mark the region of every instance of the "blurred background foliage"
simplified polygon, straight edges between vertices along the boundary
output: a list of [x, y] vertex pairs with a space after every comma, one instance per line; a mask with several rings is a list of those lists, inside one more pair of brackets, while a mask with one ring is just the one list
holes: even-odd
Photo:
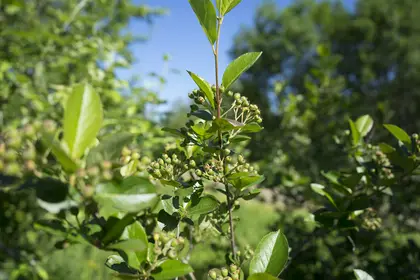
[[[282, 275], [283, 279], [353, 279], [352, 269], [356, 267], [366, 270], [377, 279], [418, 279], [420, 275], [420, 183], [417, 175], [392, 188], [394, 195], [375, 201], [378, 217], [383, 221], [379, 229], [359, 231], [351, 242], [338, 232], [315, 232], [311, 215], [323, 202], [308, 186], [314, 182], [326, 182], [320, 171], [341, 170], [352, 167], [355, 163], [343, 140], [349, 137], [348, 119], [368, 113], [375, 119], [375, 127], [368, 140], [373, 143], [395, 141], [379, 126], [383, 123], [393, 123], [403, 128], [410, 134], [419, 131], [420, 85], [420, 9], [419, 0], [357, 0], [354, 10], [349, 10], [339, 1], [300, 0], [280, 11], [274, 2], [263, 3], [256, 13], [253, 26], [243, 28], [238, 34], [231, 49], [232, 57], [251, 51], [263, 51], [262, 57], [236, 85], [237, 89], [259, 106], [263, 115], [264, 130], [245, 148], [250, 160], [259, 164], [261, 172], [268, 177], [262, 186], [268, 188], [259, 196], [260, 202], [245, 203], [237, 214], [240, 218], [237, 235], [241, 247], [255, 247], [261, 237], [271, 229], [283, 228], [292, 248], [300, 251]], [[128, 47], [132, 44], [144, 40], [125, 32], [128, 22], [133, 19], [150, 23], [155, 17], [163, 15], [165, 11], [125, 1], [23, 0], [1, 0], [0, 5], [0, 132], [12, 130], [34, 122], [44, 124], [47, 120], [59, 125], [64, 102], [73, 84], [84, 81], [91, 83], [101, 96], [107, 123], [100, 133], [127, 131], [141, 134], [136, 141], [139, 149], [147, 155], [163, 149], [165, 144], [172, 141], [159, 130], [161, 126], [178, 127], [184, 122], [188, 104], [172, 108], [158, 123], [147, 115], [148, 104], [161, 104], [158, 94], [139, 85], [140, 76], [125, 81], [117, 76], [116, 69], [132, 67], [134, 58]], [[42, 212], [36, 205], [31, 192], [8, 193], [0, 188], [0, 279], [8, 279], [19, 274], [22, 279], [43, 279], [42, 275], [49, 274], [51, 279], [107, 279], [108, 274], [103, 265], [106, 255], [94, 249], [79, 245], [55, 252], [48, 235], [33, 229], [33, 222]], [[229, 246], [221, 242], [210, 243], [202, 236], [203, 242], [195, 248], [191, 261], [194, 268], [203, 273], [224, 263], [223, 249]], [[5, 178], [0, 178], [0, 185], [6, 185]]]

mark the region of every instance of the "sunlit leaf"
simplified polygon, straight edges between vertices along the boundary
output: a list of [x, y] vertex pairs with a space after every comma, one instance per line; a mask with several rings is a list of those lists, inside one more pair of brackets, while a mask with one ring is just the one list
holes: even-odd
[[189, 0], [189, 2], [200, 23], [209, 41], [212, 45], [216, 42], [217, 36], [216, 28], [217, 22], [217, 18], [215, 9], [211, 0]]
[[74, 87], [73, 91], [67, 100], [64, 112], [64, 118], [63, 125], [64, 133], [63, 140], [67, 143], [71, 157], [74, 158], [80, 158], [88, 147], [93, 143], [101, 127], [103, 118], [102, 104], [99, 96], [89, 84], [82, 84]]
[[268, 234], [262, 238], [257, 247], [254, 255], [250, 262], [249, 271], [250, 275], [257, 273], [267, 273], [277, 277], [281, 273], [285, 266], [288, 260], [289, 249], [288, 242], [284, 234], [279, 231], [277, 231]]
[[188, 71], [187, 70], [188, 73], [199, 88], [206, 96], [207, 101], [208, 101], [213, 108], [215, 108], [214, 94], [209, 83], [208, 83], [203, 79], [197, 75], [192, 72]]
[[239, 78], [241, 74], [248, 70], [258, 59], [261, 56], [262, 52], [251, 52], [242, 55], [229, 64], [225, 71], [223, 75], [222, 81], [222, 85], [227, 89]]

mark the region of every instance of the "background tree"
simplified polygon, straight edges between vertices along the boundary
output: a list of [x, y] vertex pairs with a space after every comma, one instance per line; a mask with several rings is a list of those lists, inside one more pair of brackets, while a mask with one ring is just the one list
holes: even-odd
[[[252, 146], [248, 145], [252, 158], [261, 162], [265, 174], [271, 174], [267, 183], [278, 188], [275, 192], [281, 194], [277, 199], [299, 212], [303, 202], [306, 210], [316, 209], [312, 203], [316, 201], [308, 185], [315, 180], [324, 181], [321, 171], [345, 169], [354, 163], [343, 141], [348, 131], [348, 118], [367, 113], [372, 115], [378, 124], [389, 122], [396, 123], [412, 133], [418, 131], [419, 126], [417, 108], [420, 100], [417, 82], [419, 75], [417, 61], [419, 28], [415, 19], [420, 13], [419, 1], [395, 1], [375, 0], [355, 1], [354, 9], [338, 1], [319, 1], [303, 0], [295, 3], [280, 11], [273, 2], [262, 5], [256, 13], [254, 25], [241, 31], [236, 38], [232, 51], [233, 56], [246, 51], [263, 50], [261, 60], [243, 77], [237, 86], [262, 108], [264, 129]], [[344, 248], [351, 245], [345, 238], [331, 233], [325, 238], [310, 234], [317, 241], [308, 245], [286, 271], [285, 279], [351, 279], [350, 268], [355, 259], [374, 275], [383, 279], [393, 279], [402, 274], [411, 280], [417, 274], [404, 264], [409, 263], [418, 265], [419, 261], [414, 252], [418, 250], [418, 235], [419, 223], [410, 219], [418, 214], [418, 181], [413, 176], [400, 186], [393, 186], [394, 197], [377, 200], [376, 205], [383, 223], [380, 230], [368, 233], [362, 231], [357, 235], [356, 252]], [[280, 219], [280, 223], [290, 230], [286, 235], [298, 237], [290, 241], [292, 248], [304, 243], [301, 237], [311, 230], [289, 215]], [[380, 129], [376, 129], [368, 137], [373, 141], [379, 141], [389, 136]], [[402, 209], [401, 204], [410, 205]]]
[[[0, 2], [0, 134], [11, 136], [19, 147], [22, 140], [17, 129], [30, 133], [37, 127], [43, 126], [53, 128], [60, 124], [65, 102], [74, 85], [81, 82], [89, 82], [99, 94], [103, 103], [105, 116], [108, 122], [102, 132], [113, 131], [128, 131], [142, 134], [145, 151], [152, 154], [156, 135], [163, 135], [145, 115], [145, 105], [151, 103], [156, 104], [160, 102], [155, 93], [140, 86], [134, 80], [122, 80], [116, 73], [118, 69], [131, 67], [135, 59], [128, 47], [134, 43], [143, 42], [145, 38], [125, 31], [130, 20], [138, 20], [149, 24], [156, 16], [163, 14], [164, 10], [134, 4], [130, 1], [74, 1], [39, 0], [33, 1], [7, 0]], [[51, 252], [51, 245], [45, 241], [49, 238], [42, 232], [33, 230], [33, 221], [44, 214], [37, 206], [36, 198], [31, 190], [23, 190], [19, 192], [8, 192], [8, 188], [12, 186], [8, 176], [17, 175], [25, 164], [4, 160], [4, 154], [11, 151], [4, 151], [5, 146], [1, 143], [0, 178], [1, 215], [0, 260], [2, 271], [0, 279], [46, 279], [47, 273], [43, 268], [42, 259]], [[73, 279], [69, 273], [58, 274], [54, 267], [55, 258], [51, 258], [47, 270], [51, 269], [55, 270], [54, 275], [61, 279]], [[80, 276], [87, 270], [83, 265], [74, 265], [72, 271]], [[72, 251], [76, 254], [90, 256], [81, 248]], [[25, 153], [30, 154], [39, 146], [30, 146]], [[6, 140], [1, 138], [2, 143]]]

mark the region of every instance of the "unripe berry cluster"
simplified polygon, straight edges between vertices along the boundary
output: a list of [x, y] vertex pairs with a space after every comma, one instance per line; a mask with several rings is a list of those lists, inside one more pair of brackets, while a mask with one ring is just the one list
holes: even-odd
[[94, 193], [94, 189], [93, 185], [94, 185], [103, 179], [107, 181], [112, 180], [114, 175], [112, 171], [113, 165], [111, 161], [103, 161], [100, 165], [96, 165], [85, 168], [81, 168], [77, 170], [75, 174], [71, 176], [69, 182], [71, 186], [75, 186], [78, 183], [82, 183], [82, 189], [81, 187], [82, 192], [85, 197], [91, 197]]
[[[206, 104], [205, 103], [206, 101], [204, 93], [200, 90], [196, 90], [198, 89], [194, 90], [188, 94], [189, 98], [193, 100], [195, 104], [200, 105]], [[195, 106], [192, 106], [191, 109], [196, 108]]]
[[142, 175], [142, 172], [146, 171], [147, 167], [150, 163], [150, 158], [146, 156], [141, 156], [140, 151], [136, 149], [129, 149], [128, 147], [124, 147], [121, 152], [120, 163], [122, 164], [121, 171], [121, 175], [125, 177], [133, 175], [133, 174], [140, 173], [139, 175]]
[[381, 218], [377, 216], [377, 212], [372, 208], [367, 208], [362, 215], [362, 227], [366, 229], [367, 230], [372, 231], [376, 230], [380, 228], [382, 224], [382, 220]]
[[[37, 167], [41, 164], [42, 159], [37, 154], [35, 146], [35, 143], [39, 136], [39, 132], [42, 126], [40, 122], [35, 124], [28, 124], [21, 128], [16, 129], [12, 128], [5, 131], [0, 137], [0, 172], [10, 176], [15, 176], [19, 177], [29, 173], [38, 173]], [[52, 121], [46, 121], [44, 124], [44, 130], [47, 129], [54, 130], [56, 126]]]
[[176, 237], [173, 232], [166, 233], [168, 232], [157, 232], [153, 234], [154, 243], [154, 247], [153, 251], [157, 259], [160, 258], [166, 257], [170, 259], [176, 259], [179, 255], [180, 252], [185, 248], [186, 242], [183, 237]]
[[240, 269], [237, 265], [233, 264], [232, 264], [228, 267], [230, 268], [213, 269], [209, 271], [208, 275], [208, 279], [213, 280], [239, 280], [240, 278]]
[[388, 179], [392, 179], [395, 177], [393, 173], [391, 168], [391, 164], [386, 154], [383, 153], [377, 146], [373, 146], [369, 144], [367, 147], [369, 151], [373, 154], [372, 158], [376, 163], [379, 169], [379, 172], [383, 175]]
[[253, 122], [261, 123], [262, 122], [261, 113], [257, 105], [253, 104], [250, 103], [247, 97], [243, 96], [242, 97], [240, 93], [237, 93], [233, 94], [230, 90], [228, 93], [229, 96], [233, 96], [234, 100], [234, 102], [232, 106], [234, 110], [235, 114], [235, 119], [244, 123], [248, 123]]
[[191, 159], [189, 160], [186, 159], [185, 156], [178, 155], [174, 153], [170, 156], [167, 154], [163, 154], [162, 157], [152, 162], [149, 166], [147, 171], [148, 171], [150, 175], [157, 179], [170, 180], [177, 180], [179, 176], [183, 174], [187, 171], [196, 167], [195, 161]]

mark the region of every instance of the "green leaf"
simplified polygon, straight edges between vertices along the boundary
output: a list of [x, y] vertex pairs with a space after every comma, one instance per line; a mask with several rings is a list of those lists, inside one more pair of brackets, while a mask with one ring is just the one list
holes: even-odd
[[389, 145], [385, 143], [380, 143], [379, 146], [380, 150], [384, 153], [386, 154], [395, 152], [396, 150], [396, 149]]
[[136, 173], [139, 162], [138, 160], [131, 160], [128, 164], [123, 166], [120, 170], [120, 174], [124, 177], [126, 177], [134, 175]]
[[189, 265], [177, 260], [165, 260], [156, 270], [152, 271], [152, 275], [155, 280], [170, 280], [190, 273], [194, 271], [193, 270]]
[[250, 124], [246, 124], [242, 129], [243, 132], [251, 132], [253, 133], [261, 131], [264, 128], [262, 127], [257, 123], [248, 123]]
[[47, 148], [50, 148], [52, 153], [63, 168], [66, 171], [71, 173], [77, 171], [78, 167], [77, 163], [71, 158], [63, 148], [60, 143], [56, 140], [55, 139], [53, 135], [47, 133], [43, 133], [42, 136], [41, 140]]
[[244, 135], [238, 135], [236, 136], [229, 141], [232, 143], [237, 143], [247, 141], [251, 139], [251, 137]]
[[159, 211], [158, 216], [158, 221], [164, 224], [165, 225], [164, 229], [165, 231], [169, 231], [173, 230], [177, 227], [180, 220], [179, 216], [175, 216], [175, 213], [172, 215], [168, 213], [164, 210], [163, 209]]
[[334, 200], [329, 193], [328, 193], [324, 191], [325, 187], [319, 184], [313, 183], [310, 185], [312, 190], [317, 193], [321, 195], [326, 197], [334, 207], [338, 209], [338, 208]]
[[374, 278], [364, 271], [359, 269], [355, 269], [353, 270], [355, 275], [357, 279], [358, 280], [374, 280]]
[[359, 130], [356, 127], [355, 123], [350, 119], [349, 118], [350, 131], [351, 129], [352, 140], [353, 146], [357, 146], [359, 144], [360, 140], [361, 139]]
[[245, 200], [250, 200], [254, 198], [259, 195], [261, 191], [259, 189], [255, 189], [253, 190], [248, 192], [243, 195], [242, 198]]
[[370, 207], [371, 206], [371, 202], [369, 196], [365, 195], [360, 195], [360, 196], [353, 198], [350, 204], [347, 209], [347, 211], [353, 211], [362, 210]]
[[175, 136], [181, 137], [183, 138], [185, 137], [184, 134], [182, 134], [180, 130], [166, 127], [165, 127], [161, 129], [163, 130], [161, 131], [164, 131], [169, 133]]
[[200, 77], [192, 72], [188, 71], [187, 70], [188, 73], [199, 88], [206, 96], [207, 99], [213, 108], [215, 108], [214, 94], [212, 89], [211, 88], [210, 84]]
[[222, 85], [227, 89], [239, 78], [241, 74], [249, 69], [258, 59], [261, 56], [262, 52], [251, 52], [242, 55], [229, 64], [225, 71], [223, 75], [222, 81]]
[[209, 121], [213, 120], [213, 115], [209, 112], [206, 110], [198, 110], [190, 114], [192, 115], [199, 118], [204, 120]]
[[118, 159], [120, 157], [122, 148], [128, 145], [133, 141], [134, 135], [130, 133], [126, 132], [110, 135], [106, 137], [100, 141], [99, 145], [90, 150], [87, 156], [86, 160], [87, 166], [91, 166], [96, 165], [106, 160], [111, 161]]
[[249, 272], [250, 275], [257, 273], [268, 273], [274, 276], [278, 276], [284, 268], [288, 260], [289, 248], [287, 240], [283, 233], [279, 231], [274, 232], [270, 233], [263, 237], [256, 248], [255, 253], [250, 263]]
[[199, 215], [209, 213], [217, 209], [219, 205], [220, 204], [218, 200], [212, 196], [208, 195], [200, 198], [199, 202], [193, 206], [188, 208], [187, 206], [187, 210], [188, 214], [192, 216], [193, 215]]
[[119, 239], [122, 234], [127, 226], [134, 222], [134, 218], [133, 214], [127, 214], [121, 219], [118, 218], [114, 216], [109, 217], [105, 226], [105, 235], [102, 239], [103, 244], [107, 244], [116, 240]]
[[117, 255], [112, 255], [108, 257], [105, 263], [106, 266], [111, 269], [119, 273], [126, 274], [130, 274], [134, 275], [138, 272], [137, 271], [129, 267], [128, 265], [121, 256]]
[[251, 275], [246, 279], [249, 280], [277, 280], [278, 278], [271, 275], [267, 273], [256, 273]]
[[217, 7], [220, 13], [220, 15], [224, 16], [225, 15], [229, 12], [243, 0], [217, 0]]
[[215, 9], [211, 0], [188, 0], [201, 25], [209, 41], [212, 45], [216, 42], [217, 36], [217, 29], [216, 31], [217, 23], [217, 18]]
[[[147, 234], [146, 234], [145, 230], [141, 224], [137, 221], [132, 224], [126, 228], [128, 234], [127, 235], [129, 239], [135, 239], [140, 240], [146, 244], [148, 244]], [[145, 249], [141, 251], [137, 251], [136, 254], [138, 262], [140, 263], [145, 260], [146, 260], [147, 256], [147, 254], [148, 246], [147, 245]]]
[[66, 237], [67, 235], [67, 230], [62, 221], [58, 220], [59, 219], [55, 219], [53, 220], [40, 220], [36, 222], [35, 221], [34, 228], [37, 230], [41, 230], [46, 232], [57, 236]]
[[101, 127], [103, 118], [103, 111], [101, 101], [99, 96], [89, 84], [82, 84], [74, 87], [72, 94], [69, 97], [65, 106], [63, 123], [64, 133], [63, 139], [67, 144], [71, 157], [76, 159], [81, 157], [85, 151], [94, 141]]
[[384, 124], [384, 127], [390, 132], [394, 135], [394, 137], [403, 142], [405, 146], [409, 149], [411, 149], [411, 139], [409, 135], [403, 130], [397, 126], [396, 125], [388, 124]]
[[235, 120], [229, 119], [220, 118], [215, 120], [214, 120], [211, 128], [210, 129], [211, 132], [217, 131], [219, 130], [224, 132], [242, 128], [243, 126], [244, 128], [244, 124], [239, 122]]
[[256, 175], [251, 175], [247, 174], [247, 175], [237, 178], [230, 176], [229, 178], [229, 182], [236, 188], [242, 190], [249, 187], [256, 185], [262, 182], [265, 178], [264, 176]]
[[368, 115], [363, 115], [356, 120], [355, 125], [360, 134], [361, 137], [365, 137], [371, 130], [373, 126], [373, 119]]
[[50, 203], [58, 203], [62, 202], [66, 200], [68, 194], [69, 188], [68, 184], [56, 179], [50, 178], [39, 178], [31, 179], [24, 183], [20, 188], [34, 188], [36, 193], [36, 197], [41, 200]]
[[147, 179], [133, 176], [125, 179], [119, 184], [116, 182], [112, 182], [100, 184], [96, 187], [95, 199], [101, 206], [107, 208], [111, 211], [117, 212], [120, 211], [134, 213], [138, 212], [155, 205], [159, 199], [155, 192], [155, 188]]
[[127, 239], [114, 244], [108, 246], [107, 248], [120, 250], [130, 252], [142, 252], [146, 249], [147, 249], [148, 244], [143, 241], [144, 240], [134, 239]]

